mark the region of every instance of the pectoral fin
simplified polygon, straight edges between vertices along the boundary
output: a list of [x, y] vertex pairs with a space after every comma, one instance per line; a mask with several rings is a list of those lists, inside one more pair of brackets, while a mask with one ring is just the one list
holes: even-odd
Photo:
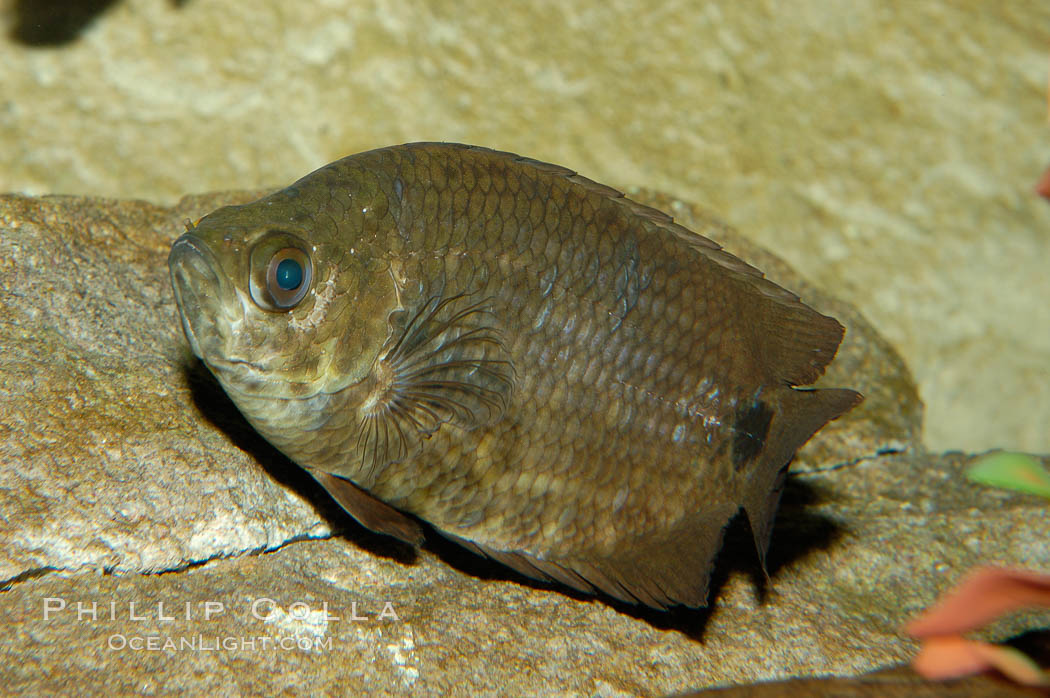
[[423, 444], [443, 424], [450, 423], [467, 430], [488, 424], [502, 417], [509, 401], [513, 385], [513, 367], [485, 300], [468, 304], [464, 295], [444, 299], [434, 296], [413, 313], [400, 315], [390, 347], [378, 361], [373, 379], [373, 393], [357, 414], [355, 452], [361, 459], [361, 465], [353, 469], [365, 485], [379, 469], [418, 454]]

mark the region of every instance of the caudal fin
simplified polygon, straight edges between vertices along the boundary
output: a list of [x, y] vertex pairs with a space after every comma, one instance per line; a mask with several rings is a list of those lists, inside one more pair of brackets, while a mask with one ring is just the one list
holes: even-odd
[[763, 442], [745, 438], [751, 434], [743, 430], [744, 439], [734, 444], [734, 458], [738, 447], [751, 451], [742, 455], [754, 463], [742, 506], [746, 511], [761, 564], [765, 571], [765, 560], [774, 521], [787, 474], [789, 462], [796, 452], [811, 436], [828, 422], [840, 416], [861, 402], [863, 398], [859, 393], [848, 389], [823, 389], [811, 390], [787, 389], [773, 409], [764, 420], [756, 415], [754, 407], [744, 414], [741, 420], [764, 421], [769, 434]]

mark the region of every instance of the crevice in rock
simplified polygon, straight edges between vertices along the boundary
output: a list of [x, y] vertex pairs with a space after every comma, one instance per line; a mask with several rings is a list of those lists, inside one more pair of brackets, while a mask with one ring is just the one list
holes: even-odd
[[278, 552], [290, 545], [311, 540], [328, 540], [334, 537], [334, 532], [326, 535], [316, 535], [304, 533], [289, 538], [274, 546], [261, 546], [228, 553], [220, 553], [200, 559], [186, 561], [179, 565], [153, 571], [144, 572], [140, 574], [147, 575], [151, 574], [160, 575], [179, 573], [202, 567], [214, 561], [253, 556], [259, 556]]
[[312, 540], [328, 540], [338, 534], [316, 535], [304, 533], [289, 538], [274, 546], [263, 546], [225, 553], [220, 553], [200, 559], [186, 561], [178, 565], [159, 569], [134, 572], [115, 572], [113, 566], [106, 566], [99, 568], [88, 565], [69, 567], [43, 566], [26, 570], [12, 577], [0, 581], [0, 593], [8, 591], [16, 585], [57, 572], [69, 572], [74, 573], [95, 569], [108, 576], [130, 576], [137, 574], [142, 576], [161, 575], [183, 572], [204, 566], [214, 561], [231, 559], [240, 557], [264, 555], [277, 552], [292, 544]]
[[898, 455], [906, 453], [910, 450], [905, 444], [901, 446], [888, 446], [878, 450], [873, 454], [863, 455], [829, 466], [814, 469], [804, 472], [792, 473], [793, 477], [803, 478], [813, 475], [826, 473], [856, 466], [862, 463], [873, 461], [889, 455]]
[[0, 581], [0, 593], [8, 591], [16, 585], [35, 578], [41, 577], [60, 570], [60, 568], [49, 566], [41, 566], [43, 567], [32, 568], [24, 571], [12, 577]]

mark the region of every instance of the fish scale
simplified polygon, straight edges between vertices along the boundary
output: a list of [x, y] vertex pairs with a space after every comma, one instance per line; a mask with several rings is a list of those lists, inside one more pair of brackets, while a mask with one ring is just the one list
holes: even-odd
[[[660, 608], [705, 604], [709, 574], [727, 523], [743, 507], [763, 560], [788, 461], [815, 431], [856, 404], [861, 396], [846, 389], [797, 390], [819, 377], [836, 350], [844, 330], [712, 243], [671, 220], [565, 168], [482, 148], [434, 143], [396, 146], [344, 158], [253, 204], [222, 209], [205, 217], [174, 244], [170, 260], [176, 296], [189, 343], [258, 431], [319, 480], [350, 513], [372, 529], [418, 543], [417, 516], [451, 539], [528, 575]], [[222, 325], [232, 314], [253, 331], [234, 333]], [[275, 287], [274, 265], [287, 258], [282, 277], [291, 288]], [[274, 309], [274, 298], [295, 294], [292, 306]], [[242, 306], [230, 288], [255, 302]]]

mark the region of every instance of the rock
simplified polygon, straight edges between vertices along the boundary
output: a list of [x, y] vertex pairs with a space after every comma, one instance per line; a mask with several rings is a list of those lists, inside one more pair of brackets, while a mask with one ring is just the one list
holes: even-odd
[[1012, 684], [1002, 677], [980, 675], [949, 682], [926, 681], [909, 669], [895, 667], [854, 678], [845, 679], [830, 677], [791, 680], [709, 690], [686, 694], [679, 698], [827, 698], [831, 696], [835, 698], [1020, 698], [1045, 696], [1045, 690]]
[[[0, 531], [0, 580], [47, 568], [72, 569], [84, 566], [115, 572], [151, 572], [177, 569], [219, 556], [278, 547], [293, 538], [328, 535], [329, 529], [314, 509], [277, 482], [248, 450], [274, 468], [275, 454], [257, 442], [243, 441], [249, 431], [202, 370], [187, 371], [190, 355], [175, 313], [165, 259], [171, 240], [187, 213], [142, 203], [5, 197], [0, 203], [0, 318]], [[234, 424], [227, 434], [208, 418]], [[194, 394], [191, 382], [204, 386]]]
[[[317, 487], [253, 433], [189, 354], [174, 309], [164, 258], [183, 221], [254, 195], [227, 194], [188, 198], [175, 207], [98, 199], [0, 197], [0, 535], [0, 576], [7, 580], [0, 602], [9, 640], [0, 646], [0, 684], [20, 692], [101, 695], [137, 692], [341, 693], [367, 689], [378, 694], [558, 693], [642, 695], [815, 674], [852, 676], [907, 659], [915, 645], [898, 633], [900, 624], [976, 563], [1035, 565], [1050, 558], [1050, 517], [1039, 499], [976, 487], [962, 477], [967, 455], [928, 456], [917, 444], [921, 406], [903, 363], [855, 311], [809, 287], [776, 259], [756, 250], [707, 213], [652, 194], [638, 197], [672, 210], [682, 222], [717, 238], [847, 325], [847, 342], [826, 381], [867, 391], [867, 403], [808, 444], [784, 497], [769, 556], [771, 584], [763, 585], [746, 527], [734, 526], [719, 561], [708, 611], [649, 612], [525, 580], [433, 536], [418, 555], [386, 537], [370, 535], [338, 511]], [[989, 632], [999, 638], [1048, 623], [1045, 613], [1008, 618]]]
[[[52, 573], [18, 583], [0, 597], [9, 640], [0, 647], [0, 680], [20, 693], [42, 694], [77, 686], [82, 695], [183, 692], [258, 695], [283, 691], [299, 695], [356, 693], [399, 696], [408, 689], [429, 695], [532, 694], [643, 696], [792, 676], [853, 675], [907, 659], [914, 646], [896, 628], [977, 560], [991, 559], [1014, 564], [1034, 554], [1045, 559], [1049, 528], [1041, 502], [1020, 496], [992, 495], [979, 553], [956, 533], [973, 521], [977, 495], [959, 476], [966, 459], [887, 456], [863, 465], [809, 476], [788, 494], [786, 511], [775, 534], [773, 583], [763, 603], [756, 598], [747, 536], [736, 536], [741, 548], [729, 552], [711, 612], [651, 613], [543, 587], [459, 555], [448, 546], [432, 545], [413, 564], [377, 555], [345, 539], [293, 542], [274, 552], [214, 561], [178, 573], [146, 576]], [[1048, 623], [1047, 615], [1031, 614], [1001, 625], [992, 636], [1003, 637]], [[919, 486], [915, 474], [921, 467], [931, 480]], [[1042, 549], [1027, 545], [1042, 536]]]

